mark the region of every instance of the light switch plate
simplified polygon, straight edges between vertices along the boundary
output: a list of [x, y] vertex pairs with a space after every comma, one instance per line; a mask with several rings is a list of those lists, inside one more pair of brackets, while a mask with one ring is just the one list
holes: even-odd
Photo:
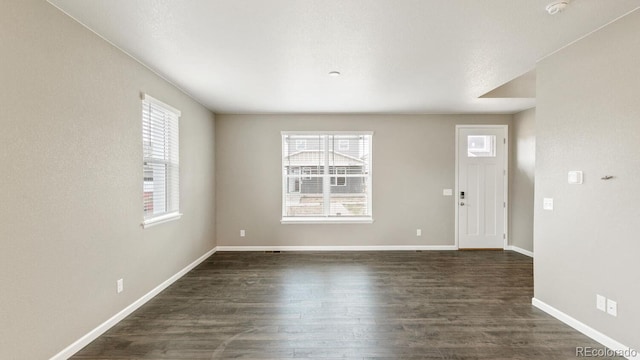
[[453, 194], [453, 190], [451, 189], [443, 189], [443, 196], [452, 196]]
[[546, 210], [553, 210], [554, 206], [554, 202], [553, 198], [544, 198], [543, 201], [543, 209]]
[[596, 297], [596, 308], [601, 311], [606, 312], [606, 299], [604, 296], [597, 294]]
[[583, 172], [581, 171], [569, 171], [568, 174], [568, 183], [576, 185], [577, 184], [583, 184]]
[[416, 236], [418, 236], [418, 237], [422, 235], [422, 231], [421, 229], [417, 229], [416, 232]]

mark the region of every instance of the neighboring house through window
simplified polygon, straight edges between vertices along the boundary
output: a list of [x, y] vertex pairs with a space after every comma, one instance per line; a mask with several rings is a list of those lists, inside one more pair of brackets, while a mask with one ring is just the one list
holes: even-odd
[[179, 211], [179, 126], [178, 122], [181, 115], [179, 111], [145, 94], [142, 103], [142, 131], [143, 153], [143, 226], [146, 227], [168, 221], [178, 219], [181, 215]]
[[311, 168], [305, 167], [302, 169], [303, 179], [304, 180], [312, 180], [312, 177], [310, 176], [312, 172]]
[[282, 223], [319, 222], [372, 222], [371, 166], [372, 132], [282, 132], [282, 149], [283, 175], [282, 182], [283, 200]]
[[[346, 182], [346, 177], [332, 176], [330, 179], [330, 184], [333, 186], [346, 186], [347, 180]], [[338, 175], [346, 175], [346, 170], [348, 170], [344, 167], [339, 167], [335, 168], [335, 173], [330, 170], [330, 173]]]

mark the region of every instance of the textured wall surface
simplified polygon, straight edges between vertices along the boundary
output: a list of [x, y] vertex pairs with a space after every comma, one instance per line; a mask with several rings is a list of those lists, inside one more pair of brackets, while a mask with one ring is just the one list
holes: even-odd
[[[392, 115], [216, 115], [217, 204], [217, 245], [238, 246], [289, 246], [320, 245], [353, 246], [376, 245], [454, 245], [455, 197], [442, 195], [442, 189], [455, 187], [455, 124], [511, 124], [511, 115], [422, 115], [414, 116]], [[280, 224], [282, 196], [281, 159], [281, 131], [350, 130], [373, 131], [373, 224]], [[239, 238], [239, 229], [247, 230], [246, 237]], [[417, 228], [422, 228], [422, 237], [416, 237]]]
[[[636, 11], [541, 61], [538, 65], [536, 124], [536, 167], [534, 241], [535, 297], [625, 345], [640, 349], [640, 261], [640, 242], [636, 228], [640, 222], [640, 193], [637, 188], [640, 175], [640, 67], [637, 62], [640, 57], [640, 11]], [[596, 293], [618, 302], [618, 317], [613, 317], [596, 309]], [[584, 172], [584, 185], [568, 185], [567, 172], [578, 169]], [[542, 198], [555, 198], [554, 211], [542, 210]], [[600, 178], [607, 174], [615, 177], [605, 182]]]
[[[11, 1], [0, 13], [0, 147], [0, 334], [0, 359], [45, 359], [54, 355], [182, 269], [215, 246], [214, 209], [214, 118], [212, 113], [138, 63], [44, 1]], [[141, 92], [145, 92], [181, 110], [180, 130], [181, 152], [181, 209], [185, 216], [179, 220], [142, 230], [142, 185]], [[116, 295], [116, 279], [124, 278], [124, 292]]]
[[510, 175], [511, 173], [510, 200], [511, 209], [510, 226], [510, 244], [529, 251], [533, 251], [533, 229], [535, 158], [535, 109], [529, 109], [514, 115], [512, 130], [512, 153]]

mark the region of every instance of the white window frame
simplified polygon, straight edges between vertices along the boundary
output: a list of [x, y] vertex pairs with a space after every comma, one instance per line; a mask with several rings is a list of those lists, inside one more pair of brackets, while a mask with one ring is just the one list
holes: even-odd
[[[142, 94], [142, 108], [143, 150], [143, 193], [147, 185], [145, 169], [147, 164], [161, 165], [166, 167], [166, 177], [164, 181], [165, 185], [164, 190], [156, 190], [163, 192], [164, 204], [163, 204], [165, 211], [153, 214], [145, 214], [143, 209], [143, 219], [142, 226], [144, 228], [179, 219], [182, 215], [179, 210], [179, 119], [181, 115], [180, 111], [146, 94]], [[163, 123], [158, 125], [162, 131], [166, 132], [165, 139], [161, 144], [157, 144], [153, 151], [157, 152], [160, 147], [161, 156], [148, 156], [145, 152], [145, 133], [149, 134], [153, 129], [150, 115], [152, 110], [158, 112], [163, 113], [162, 119]], [[153, 141], [149, 139], [149, 143], [153, 149]]]
[[[373, 199], [372, 194], [373, 160], [373, 138], [374, 132], [368, 131], [282, 131], [281, 169], [285, 170], [285, 136], [319, 136], [326, 135], [324, 147], [325, 155], [325, 169], [323, 177], [324, 184], [323, 188], [327, 189], [324, 193], [325, 214], [329, 214], [330, 198], [331, 179], [336, 177], [335, 174], [329, 174], [329, 154], [331, 150], [329, 147], [329, 136], [334, 135], [354, 135], [352, 136], [366, 135], [371, 137], [369, 143], [367, 164], [368, 166], [368, 176], [366, 176], [367, 202], [367, 216], [351, 216], [347, 217], [331, 216], [327, 215], [315, 217], [300, 217], [286, 216], [287, 175], [283, 170], [282, 187], [282, 215], [281, 224], [369, 224], [373, 223], [372, 205]], [[344, 171], [345, 185], [339, 186], [346, 186], [346, 177], [362, 177], [361, 174], [346, 175], [346, 168], [342, 167]], [[296, 144], [296, 150], [298, 150], [298, 146], [297, 139]]]

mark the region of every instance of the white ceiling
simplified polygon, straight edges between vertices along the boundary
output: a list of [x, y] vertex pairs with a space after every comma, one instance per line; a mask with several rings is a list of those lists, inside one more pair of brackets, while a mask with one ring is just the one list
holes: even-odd
[[[555, 16], [548, 15], [544, 9], [549, 0], [179, 0], [50, 0], [50, 2], [175, 84], [213, 111], [220, 113], [513, 113], [533, 106], [536, 100], [528, 98], [478, 98], [486, 93], [534, 68], [536, 61], [594, 30], [640, 6], [640, 0], [573, 0], [565, 11]], [[334, 69], [343, 75], [336, 78], [327, 76]]]

